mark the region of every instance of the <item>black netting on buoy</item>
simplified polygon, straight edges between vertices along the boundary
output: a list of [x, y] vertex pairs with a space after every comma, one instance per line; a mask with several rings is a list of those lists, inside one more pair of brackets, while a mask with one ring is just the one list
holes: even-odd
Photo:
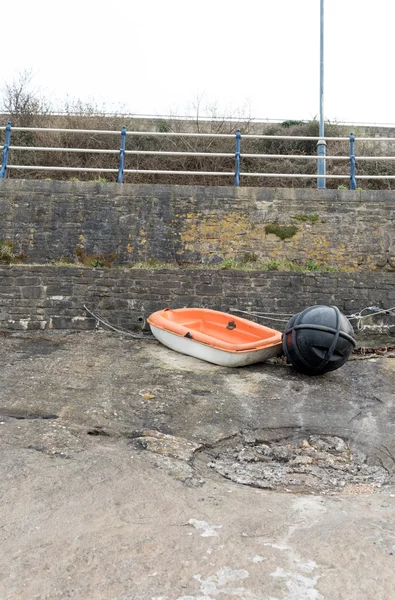
[[311, 375], [316, 375], [335, 370], [342, 366], [347, 360], [356, 344], [353, 329], [349, 321], [339, 310], [336, 306], [324, 306], [320, 305], [306, 308], [305, 310], [293, 316], [289, 322], [283, 335], [283, 347], [284, 353], [291, 364], [301, 372]]

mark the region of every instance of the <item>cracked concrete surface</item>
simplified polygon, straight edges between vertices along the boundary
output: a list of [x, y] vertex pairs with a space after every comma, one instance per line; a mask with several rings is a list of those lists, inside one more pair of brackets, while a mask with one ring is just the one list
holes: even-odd
[[[0, 395], [0, 545], [0, 599], [5, 600], [61, 600], [65, 599], [124, 600], [202, 600], [234, 598], [256, 600], [393, 600], [395, 585], [395, 489], [392, 478], [395, 466], [395, 358], [350, 361], [340, 370], [319, 378], [308, 378], [283, 365], [262, 364], [232, 371], [177, 354], [154, 342], [147, 343], [106, 333], [52, 334], [10, 334], [0, 337], [1, 382]], [[365, 453], [371, 465], [380, 465], [389, 476], [382, 486], [355, 489], [353, 493], [311, 494], [259, 489], [227, 480], [206, 465], [205, 454], [242, 437], [252, 446], [263, 434], [274, 439], [282, 430], [306, 441], [338, 436], [355, 452]]]
[[241, 435], [208, 448], [199, 459], [209, 461], [207, 465], [226, 478], [238, 483], [264, 489], [280, 489], [284, 491], [326, 494], [344, 492], [349, 493], [375, 491], [386, 484], [395, 483], [395, 479], [392, 468], [385, 468], [383, 461], [378, 457], [370, 457], [337, 436], [311, 435], [306, 437], [297, 430], [272, 430], [268, 432], [254, 433], [255, 440], [251, 443], [246, 436]]

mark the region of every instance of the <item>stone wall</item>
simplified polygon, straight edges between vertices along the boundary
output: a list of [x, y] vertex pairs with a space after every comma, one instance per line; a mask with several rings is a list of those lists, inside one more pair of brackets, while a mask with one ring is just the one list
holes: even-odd
[[[89, 317], [84, 309], [84, 304], [93, 311], [97, 311], [112, 323], [131, 329], [141, 328], [141, 321], [152, 312], [167, 307], [199, 306], [228, 311], [232, 308], [273, 313], [293, 314], [313, 304], [336, 304], [346, 315], [372, 305], [388, 308], [395, 306], [395, 292], [392, 273], [363, 274], [329, 273], [296, 273], [190, 269], [176, 270], [98, 269], [73, 267], [20, 265], [0, 267], [0, 330], [90, 329], [95, 327], [95, 320]], [[273, 322], [268, 324], [281, 329], [286, 324]], [[386, 317], [386, 322], [395, 326], [393, 318]]]
[[[365, 191], [294, 189], [173, 186], [19, 180], [0, 180], [0, 241], [12, 242], [15, 251], [27, 263], [66, 261], [77, 262], [77, 257], [92, 265], [100, 254], [117, 266], [150, 260], [169, 262], [213, 264], [228, 259], [240, 261], [251, 255], [262, 261], [277, 260], [302, 264], [309, 260], [350, 271], [370, 271], [395, 269], [395, 191]], [[294, 226], [294, 234], [286, 240], [268, 231], [267, 226], [275, 224], [282, 226]]]

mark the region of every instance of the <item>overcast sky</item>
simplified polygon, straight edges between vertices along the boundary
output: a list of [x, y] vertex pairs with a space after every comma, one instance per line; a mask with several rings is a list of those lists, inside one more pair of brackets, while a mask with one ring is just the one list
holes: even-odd
[[[319, 114], [319, 0], [119, 0], [112, 2], [108, 0], [20, 0], [2, 21], [0, 88], [24, 69], [33, 69], [35, 85], [56, 104], [67, 98], [94, 99], [99, 105], [105, 103], [109, 110], [120, 107], [129, 112], [147, 114], [191, 114], [198, 97], [202, 108], [215, 105], [220, 115], [238, 111], [256, 118], [287, 119], [311, 119]], [[358, 122], [395, 123], [394, 31], [395, 23], [395, 2], [391, 0], [325, 0], [325, 118], [331, 120]]]

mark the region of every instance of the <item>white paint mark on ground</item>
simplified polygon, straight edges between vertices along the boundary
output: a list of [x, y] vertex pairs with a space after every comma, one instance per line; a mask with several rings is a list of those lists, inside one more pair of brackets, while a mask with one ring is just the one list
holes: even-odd
[[198, 530], [204, 530], [201, 534], [202, 537], [219, 537], [219, 533], [215, 529], [220, 529], [224, 526], [220, 525], [210, 525], [204, 521], [193, 519], [191, 519], [187, 522]]
[[[271, 573], [271, 576], [286, 579], [285, 584], [288, 591], [282, 600], [325, 600], [315, 587], [320, 577], [319, 576], [311, 577], [307, 577], [295, 571], [293, 572], [287, 572], [279, 566], [274, 573]], [[296, 568], [298, 568], [305, 565], [300, 565]]]
[[[229, 567], [223, 567], [212, 576], [207, 579], [207, 581], [213, 581], [218, 583], [218, 585], [222, 586], [232, 582], [245, 579], [249, 577], [248, 571], [244, 569], [234, 570]], [[198, 578], [201, 576], [194, 576], [199, 581], [205, 581]]]
[[264, 546], [270, 547], [283, 551], [290, 550], [291, 548], [290, 546], [284, 543], [265, 543]]
[[292, 538], [296, 531], [300, 530], [309, 529], [319, 523], [327, 510], [319, 497], [302, 497], [293, 499], [291, 510], [291, 523], [286, 534], [281, 538], [273, 543], [267, 543], [264, 545], [286, 552], [286, 561], [288, 568], [277, 567], [276, 571], [270, 576], [284, 579], [284, 581], [287, 591], [283, 597], [275, 600], [325, 600], [323, 595], [315, 588], [321, 576], [315, 576], [311, 573], [319, 567], [314, 560], [304, 560], [292, 546], [291, 542]]
[[310, 573], [319, 566], [317, 564], [315, 561], [309, 561], [305, 564], [301, 563], [298, 565], [298, 569], [302, 570], [302, 571]]
[[260, 555], [256, 555], [252, 557], [251, 560], [254, 563], [258, 563], [262, 562], [266, 560], [266, 558]]
[[245, 579], [249, 577], [248, 571], [244, 569], [236, 570], [229, 567], [225, 566], [212, 575], [204, 578], [199, 574], [195, 575], [194, 579], [198, 581], [200, 585], [200, 591], [199, 595], [187, 596], [181, 596], [176, 600], [212, 600], [220, 595], [227, 597], [239, 598], [241, 600], [254, 600], [257, 598], [249, 592], [245, 587], [223, 587], [228, 585]]

